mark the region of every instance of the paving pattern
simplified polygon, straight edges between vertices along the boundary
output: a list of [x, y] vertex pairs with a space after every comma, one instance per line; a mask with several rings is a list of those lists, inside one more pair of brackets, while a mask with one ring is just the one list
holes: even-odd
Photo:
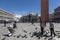
[[[60, 23], [54, 23], [55, 30], [56, 36], [57, 37], [52, 36], [54, 37], [48, 37], [46, 36], [41, 37], [39, 36], [40, 34], [40, 24], [38, 23], [34, 23], [33, 25], [30, 23], [17, 23], [17, 28], [13, 29], [15, 30], [14, 34], [10, 37], [3, 36], [3, 34], [7, 34], [8, 32], [7, 26], [8, 28], [9, 26], [9, 25], [8, 23], [6, 27], [5, 28], [3, 24], [0, 24], [0, 40], [60, 40]], [[48, 35], [49, 36], [50, 34], [49, 27], [49, 23], [47, 23], [47, 25], [44, 30], [48, 33], [46, 34], [45, 32], [44, 35]]]

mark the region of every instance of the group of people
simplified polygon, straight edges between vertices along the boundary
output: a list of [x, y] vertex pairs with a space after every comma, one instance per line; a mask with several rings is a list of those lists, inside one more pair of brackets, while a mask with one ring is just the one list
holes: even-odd
[[[13, 24], [13, 28], [14, 28], [18, 27], [16, 25], [16, 21], [12, 22]], [[5, 20], [4, 23], [4, 27], [6, 27], [7, 22]]]
[[[49, 24], [50, 34], [51, 37], [53, 33], [55, 38], [56, 35], [54, 31], [54, 25], [51, 21]], [[46, 22], [42, 23], [41, 21], [40, 25], [41, 29], [41, 36], [43, 36], [44, 30], [44, 29], [46, 26]]]
[[[7, 26], [8, 32], [9, 33], [4, 35], [6, 36], [12, 36], [12, 35], [14, 32], [14, 28], [17, 28], [16, 23], [16, 21], [15, 21], [11, 23], [10, 23], [8, 28]], [[6, 27], [7, 22], [5, 20], [4, 23], [4, 27]]]
[[[52, 35], [53, 33], [55, 37], [56, 35], [54, 31], [54, 24], [51, 22], [49, 23], [50, 27], [49, 26], [51, 37]], [[44, 30], [44, 29], [46, 26], [46, 22], [42, 23], [41, 21], [40, 25], [41, 29], [41, 36], [43, 36]], [[16, 24], [16, 20], [13, 24], [13, 27], [9, 27], [7, 28], [12, 35], [14, 31], [13, 28], [17, 28]], [[6, 21], [4, 21], [4, 25], [6, 28]], [[33, 22], [32, 23], [33, 25]], [[11, 26], [11, 25], [10, 24], [10, 26]]]

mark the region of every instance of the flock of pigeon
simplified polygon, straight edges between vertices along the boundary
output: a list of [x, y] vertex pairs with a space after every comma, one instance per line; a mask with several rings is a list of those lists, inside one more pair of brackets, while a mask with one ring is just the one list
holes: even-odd
[[6, 35], [3, 34], [6, 33], [6, 32], [8, 25], [7, 23], [7, 27], [2, 27], [1, 26], [0, 31], [2, 31], [2, 33], [0, 33], [0, 35], [2, 35], [0, 38], [0, 40], [59, 40], [60, 38], [60, 31], [55, 30], [57, 31], [55, 31], [56, 35], [56, 37], [51, 37], [49, 36], [50, 34], [48, 27], [48, 23], [46, 29], [48, 31], [44, 31], [44, 33], [42, 37], [41, 36], [40, 27], [40, 23], [33, 23], [35, 24], [27, 23], [17, 23], [17, 28], [14, 29], [14, 33], [11, 35], [10, 33], [10, 36]]

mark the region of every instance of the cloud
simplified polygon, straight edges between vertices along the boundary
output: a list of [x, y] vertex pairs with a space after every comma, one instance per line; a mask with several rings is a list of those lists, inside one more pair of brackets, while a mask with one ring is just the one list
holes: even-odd
[[40, 16], [39, 14], [38, 16]]
[[16, 17], [21, 18], [23, 16], [21, 15], [16, 15]]
[[16, 17], [21, 18], [23, 16], [27, 14], [27, 12], [22, 11], [24, 12], [18, 11], [14, 11], [14, 12], [16, 15]]

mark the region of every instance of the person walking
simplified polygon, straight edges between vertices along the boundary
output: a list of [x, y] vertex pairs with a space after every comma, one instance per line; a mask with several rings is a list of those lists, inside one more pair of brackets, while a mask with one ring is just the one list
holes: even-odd
[[34, 24], [34, 20], [32, 18], [31, 24], [32, 22], [32, 26]]
[[41, 27], [41, 38], [43, 36], [44, 30], [44, 25], [41, 21], [40, 25]]
[[4, 21], [4, 27], [6, 27], [6, 21]]
[[13, 24], [13, 28], [17, 28], [16, 24], [16, 20]]
[[54, 38], [56, 34], [55, 34], [54, 30], [54, 26], [52, 22], [50, 22], [50, 29], [51, 35], [50, 35], [51, 37], [53, 33], [54, 34]]

